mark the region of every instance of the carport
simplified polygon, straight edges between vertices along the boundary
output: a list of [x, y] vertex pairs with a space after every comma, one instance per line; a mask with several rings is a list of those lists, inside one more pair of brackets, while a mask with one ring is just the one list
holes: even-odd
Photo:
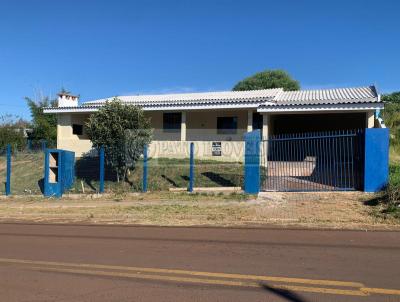
[[379, 110], [384, 107], [374, 86], [371, 87], [283, 92], [276, 96], [273, 102], [266, 103], [256, 111], [262, 116], [261, 167], [261, 189], [267, 191], [298, 191], [363, 190], [365, 183], [365, 137], [366, 129], [386, 127], [378, 120]]

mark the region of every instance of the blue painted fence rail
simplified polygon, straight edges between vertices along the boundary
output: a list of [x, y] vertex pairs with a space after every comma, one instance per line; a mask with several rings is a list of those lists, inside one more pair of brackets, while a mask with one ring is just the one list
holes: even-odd
[[99, 193], [104, 193], [104, 176], [105, 172], [104, 161], [105, 163], [104, 156], [105, 156], [104, 152], [104, 148], [105, 147], [101, 146], [99, 152], [99, 166], [100, 164], [99, 171]]
[[7, 196], [11, 194], [11, 146], [9, 143], [6, 148], [7, 165], [6, 170], [6, 188], [5, 193]]
[[189, 185], [188, 190], [189, 192], [193, 192], [194, 184], [194, 142], [190, 143], [190, 160], [189, 181]]
[[143, 192], [147, 192], [147, 184], [148, 166], [148, 146], [146, 145], [144, 146], [143, 155], [143, 177], [142, 190]]

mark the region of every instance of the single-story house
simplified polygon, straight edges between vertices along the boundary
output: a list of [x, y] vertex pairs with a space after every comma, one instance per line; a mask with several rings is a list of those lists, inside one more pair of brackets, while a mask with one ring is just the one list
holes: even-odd
[[[117, 96], [123, 103], [142, 107], [146, 115], [151, 118], [151, 123], [154, 129], [153, 141], [149, 149], [151, 157], [188, 157], [189, 142], [195, 142], [196, 158], [218, 159], [236, 161], [243, 161], [244, 153], [244, 134], [255, 129], [261, 129], [263, 138], [267, 139], [270, 135], [382, 127], [377, 114], [384, 106], [374, 85], [366, 87], [312, 90], [286, 91], [280, 88], [249, 91], [230, 91], [174, 94]], [[93, 145], [86, 135], [84, 125], [90, 115], [112, 98], [87, 101], [78, 105], [78, 97], [62, 93], [59, 96], [58, 107], [44, 109], [45, 113], [57, 114], [58, 119], [57, 134], [57, 148], [74, 151], [77, 157], [90, 153]]]

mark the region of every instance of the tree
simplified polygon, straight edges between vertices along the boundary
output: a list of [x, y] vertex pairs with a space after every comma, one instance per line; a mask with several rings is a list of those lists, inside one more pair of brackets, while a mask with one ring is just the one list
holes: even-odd
[[255, 90], [264, 89], [278, 88], [282, 88], [286, 91], [300, 90], [299, 82], [291, 78], [291, 77], [286, 71], [282, 70], [267, 70], [262, 72], [257, 73], [239, 82], [233, 87], [233, 91]]
[[391, 143], [394, 145], [400, 145], [400, 92], [395, 92], [390, 94], [386, 94], [382, 96], [382, 100], [385, 102], [385, 106], [383, 112], [382, 110], [382, 115], [385, 125], [390, 128], [391, 136]]
[[396, 92], [394, 92], [390, 94], [386, 94], [382, 95], [382, 101], [389, 103], [400, 103], [400, 91]]
[[26, 101], [31, 113], [33, 127], [32, 131], [29, 135], [29, 138], [33, 140], [41, 140], [43, 139], [51, 142], [55, 142], [57, 137], [57, 116], [54, 114], [43, 114], [43, 108], [48, 107], [53, 107], [57, 106], [57, 99], [50, 100], [49, 97], [42, 97], [38, 100], [35, 101], [28, 97], [24, 97]]
[[150, 119], [146, 118], [143, 111], [140, 107], [122, 104], [119, 99], [115, 98], [108, 102], [96, 112], [91, 115], [86, 125], [86, 131], [93, 144], [97, 148], [104, 147], [106, 163], [116, 172], [118, 182], [122, 179], [126, 180], [127, 172], [135, 167], [135, 164], [143, 152], [144, 146], [150, 143], [152, 134], [150, 126]]

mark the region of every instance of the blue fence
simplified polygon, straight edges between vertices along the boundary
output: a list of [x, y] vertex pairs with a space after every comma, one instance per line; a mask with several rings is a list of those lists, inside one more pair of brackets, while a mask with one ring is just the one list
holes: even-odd
[[365, 146], [364, 187], [364, 191], [369, 192], [376, 192], [385, 188], [388, 182], [389, 170], [389, 129], [385, 128], [381, 129], [376, 129], [366, 129], [365, 136]]
[[342, 191], [351, 190], [358, 190], [363, 188], [363, 177], [364, 134], [362, 130], [346, 130], [342, 131], [338, 131], [275, 135], [264, 141], [262, 148], [263, 152], [262, 161], [262, 189], [269, 191], [331, 191], [338, 190]]
[[257, 194], [260, 190], [260, 151], [261, 135], [260, 130], [256, 130], [245, 134], [245, 180], [244, 187], [245, 193], [250, 194]]

